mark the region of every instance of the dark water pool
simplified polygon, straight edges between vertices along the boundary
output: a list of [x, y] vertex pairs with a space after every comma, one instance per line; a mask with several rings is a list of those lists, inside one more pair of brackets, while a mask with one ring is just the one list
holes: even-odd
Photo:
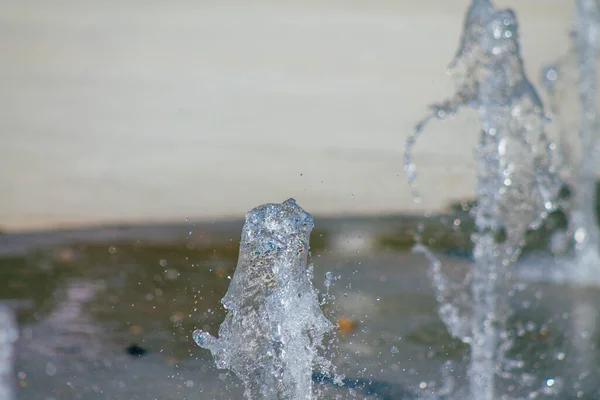
[[[241, 389], [237, 379], [226, 371], [216, 370], [209, 352], [197, 347], [190, 334], [200, 327], [215, 334], [225, 314], [219, 302], [225, 292], [236, 262], [241, 221], [220, 224], [127, 228], [103, 228], [81, 231], [0, 236], [0, 300], [15, 309], [20, 329], [15, 370], [17, 399], [241, 399]], [[428, 265], [423, 255], [411, 254], [406, 246], [393, 246], [381, 238], [400, 226], [378, 220], [340, 221], [316, 229], [313, 239], [314, 284], [325, 294], [324, 273], [331, 272], [334, 279], [328, 293], [336, 299], [324, 305], [325, 315], [340, 326], [328, 349], [339, 372], [345, 374], [350, 388], [335, 388], [323, 378], [321, 398], [400, 399], [408, 392], [426, 399], [427, 394], [465, 385], [465, 370], [470, 348], [449, 335], [437, 315], [436, 302], [427, 273]], [[513, 377], [502, 382], [502, 391], [516, 398], [538, 389], [539, 398], [599, 399], [600, 363], [598, 317], [600, 291], [543, 283], [520, 284], [513, 299], [515, 310], [508, 332], [515, 341], [507, 356], [514, 361]], [[446, 272], [460, 278], [469, 270], [469, 258], [442, 254], [462, 254], [459, 244], [465, 244], [461, 236], [438, 246]]]

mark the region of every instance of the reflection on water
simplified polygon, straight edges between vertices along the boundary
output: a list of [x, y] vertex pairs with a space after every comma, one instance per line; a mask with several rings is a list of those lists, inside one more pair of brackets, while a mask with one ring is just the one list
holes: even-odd
[[[217, 299], [225, 291], [235, 255], [235, 247], [226, 242], [210, 249], [193, 246], [183, 242], [140, 244], [134, 239], [122, 242], [58, 245], [20, 255], [6, 255], [0, 259], [0, 294], [15, 305], [21, 325], [22, 337], [18, 344], [17, 377], [20, 398], [43, 399], [95, 398], [130, 399], [137, 392], [144, 399], [151, 387], [162, 399], [206, 391], [197, 377], [208, 371], [208, 363], [195, 361], [188, 335], [198, 324], [213, 329], [222, 311], [218, 306]], [[142, 357], [134, 357], [125, 350], [134, 344], [148, 353]], [[196, 307], [213, 310], [191, 321], [189, 316]], [[211, 372], [204, 382], [214, 382], [216, 373]], [[191, 361], [189, 373], [183, 372]]]
[[[0, 297], [16, 311], [21, 333], [16, 352], [15, 376], [18, 399], [228, 399], [242, 398], [239, 381], [232, 375], [215, 369], [211, 357], [195, 345], [190, 335], [197, 327], [215, 334], [225, 314], [219, 302], [227, 290], [237, 257], [238, 225], [226, 229], [216, 224], [213, 235], [205, 228], [200, 239], [188, 239], [189, 227], [179, 229], [148, 228], [152, 235], [137, 231], [134, 236], [91, 240], [84, 235], [37, 249], [31, 239], [0, 238], [16, 244], [14, 253], [5, 249], [0, 258]], [[324, 295], [326, 272], [329, 293], [323, 306], [324, 314], [339, 327], [332, 347], [338, 372], [346, 374], [348, 388], [336, 388], [321, 376], [327, 398], [400, 399], [407, 393], [427, 394], [439, 391], [445, 385], [465, 386], [464, 376], [469, 349], [448, 334], [437, 314], [435, 298], [428, 278], [426, 258], [407, 252], [413, 243], [389, 240], [409, 224], [362, 220], [351, 222], [318, 224], [313, 239], [312, 260], [315, 266], [314, 284]], [[592, 289], [583, 292], [542, 282], [519, 289], [513, 299], [517, 311], [508, 324], [515, 344], [508, 354], [511, 370], [524, 376], [513, 392], [562, 386], [559, 398], [596, 398], [600, 373], [600, 334], [597, 323], [600, 292]], [[444, 273], [459, 280], [468, 272], [469, 258], [442, 256]], [[463, 243], [463, 235], [444, 236], [441, 254]], [[369, 232], [369, 245], [355, 238]], [[457, 381], [451, 383], [444, 372], [451, 370]], [[435, 220], [425, 230], [435, 231]], [[435, 243], [437, 235], [424, 238]], [[18, 241], [28, 239], [27, 247]]]
[[[29, 348], [47, 356], [55, 356], [67, 354], [80, 356], [85, 362], [94, 362], [102, 352], [102, 345], [99, 339], [101, 332], [93, 319], [84, 309], [87, 303], [90, 302], [103, 285], [102, 281], [96, 283], [80, 279], [76, 279], [66, 283], [65, 287], [59, 287], [53, 295], [53, 300], [57, 303], [49, 315], [33, 326], [29, 327], [23, 331], [23, 343]], [[43, 339], [49, 337], [53, 339], [49, 341]]]

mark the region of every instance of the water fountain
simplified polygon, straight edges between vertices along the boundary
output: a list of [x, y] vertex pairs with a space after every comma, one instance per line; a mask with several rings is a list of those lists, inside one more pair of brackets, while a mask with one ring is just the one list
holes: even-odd
[[14, 345], [18, 337], [18, 332], [15, 319], [11, 309], [1, 304], [0, 305], [0, 400], [12, 400], [15, 398], [13, 389], [14, 383], [13, 369]]
[[[339, 307], [357, 329], [336, 339], [341, 351], [335, 363], [348, 369], [352, 378], [337, 378], [319, 349], [323, 339], [333, 327], [320, 309], [308, 259], [312, 217], [291, 201], [258, 207], [247, 214], [236, 269], [222, 303], [228, 312], [216, 338], [208, 333], [218, 312], [194, 313], [194, 295], [203, 296], [201, 308], [214, 310], [236, 261], [231, 236], [239, 233], [238, 223], [198, 225], [194, 227], [149, 227], [130, 234], [129, 239], [117, 239], [114, 231], [91, 230], [89, 234], [107, 237], [96, 246], [80, 232], [65, 233], [81, 242], [72, 243], [55, 232], [40, 235], [41, 239], [0, 236], [0, 245], [51, 247], [38, 255], [33, 252], [0, 260], [5, 297], [31, 301], [21, 313], [21, 338], [18, 349], [19, 393], [21, 399], [56, 398], [116, 399], [147, 398], [242, 398], [235, 384], [226, 390], [209, 357], [190, 356], [186, 334], [199, 325], [194, 341], [211, 352], [218, 367], [228, 369], [240, 378], [249, 399], [376, 398], [380, 399], [443, 398], [480, 400], [541, 397], [598, 398], [598, 304], [600, 294], [593, 291], [570, 291], [565, 285], [548, 285], [540, 290], [543, 307], [527, 309], [512, 292], [511, 271], [525, 241], [525, 231], [538, 227], [557, 206], [555, 197], [562, 184], [554, 169], [556, 147], [544, 136], [547, 122], [541, 102], [524, 73], [519, 49], [517, 20], [511, 10], [497, 10], [489, 0], [474, 0], [469, 7], [459, 48], [450, 66], [458, 82], [457, 93], [447, 101], [433, 106], [430, 114], [417, 125], [407, 145], [406, 169], [413, 185], [417, 174], [410, 152], [426, 124], [470, 108], [478, 111], [482, 137], [477, 149], [479, 201], [472, 214], [476, 223], [474, 265], [468, 265], [464, 258], [456, 261], [460, 268], [470, 267], [471, 274], [463, 283], [449, 277], [446, 261], [421, 244], [414, 247], [428, 258], [437, 298], [431, 299], [424, 261], [400, 249], [397, 254], [379, 247], [382, 220], [364, 220], [370, 238], [357, 252], [353, 240], [366, 231], [338, 228], [319, 232], [320, 254], [315, 240], [311, 246], [321, 268], [315, 268], [316, 281], [329, 270], [340, 279], [334, 284], [329, 273], [325, 286], [337, 300], [327, 313], [331, 318]], [[0, 308], [0, 400], [12, 399], [11, 345], [17, 335], [12, 313]], [[593, 3], [580, 0], [580, 16], [590, 19], [577, 27], [584, 33], [594, 29]], [[594, 249], [591, 230], [572, 228], [579, 250]], [[593, 133], [594, 102], [587, 100], [581, 128]], [[133, 355], [122, 350], [132, 343], [141, 343], [144, 351]], [[327, 383], [344, 394], [331, 396], [331, 392], [316, 394]], [[529, 336], [549, 320], [557, 322], [538, 336]], [[433, 320], [439, 329], [419, 334], [421, 328]], [[414, 223], [401, 216], [403, 233]], [[575, 218], [572, 225], [590, 223], [589, 217]], [[570, 393], [560, 392], [561, 378], [570, 386]], [[336, 250], [336, 242], [349, 241], [343, 252]], [[580, 85], [581, 90], [595, 86], [595, 80]], [[468, 367], [462, 363], [469, 351], [462, 341], [471, 349]], [[517, 318], [524, 335], [514, 334]], [[40, 270], [49, 258], [56, 266]], [[462, 368], [469, 370], [468, 382], [463, 382]], [[438, 314], [455, 338], [448, 336]], [[401, 224], [389, 217], [384, 224]], [[103, 289], [103, 296], [95, 296], [98, 286]], [[593, 55], [589, 42], [583, 50]], [[521, 356], [517, 366], [511, 355]], [[171, 244], [149, 239], [160, 237]], [[548, 383], [539, 391], [540, 380]]]
[[317, 354], [324, 335], [333, 328], [320, 309], [316, 291], [311, 284], [312, 268], [307, 262], [309, 250], [309, 237], [314, 225], [312, 216], [299, 207], [292, 198], [281, 204], [267, 204], [256, 208], [247, 213], [242, 233], [238, 263], [227, 293], [221, 302], [229, 312], [219, 329], [219, 339], [201, 330], [194, 331], [194, 338], [200, 346], [211, 351], [218, 368], [231, 370], [241, 379], [245, 387], [245, 398], [256, 400], [281, 399], [297, 400], [313, 398], [312, 377], [314, 364], [319, 364], [328, 372], [328, 362]]
[[405, 170], [413, 188], [416, 180], [416, 167], [412, 160], [412, 149], [427, 123], [433, 120], [448, 118], [467, 106], [477, 110], [481, 127], [481, 138], [476, 150], [477, 168], [477, 205], [473, 211], [477, 232], [473, 235], [474, 249], [474, 262], [470, 275], [470, 297], [456, 296], [462, 286], [451, 282], [443, 276], [437, 262], [432, 263], [432, 272], [440, 306], [440, 315], [453, 335], [469, 345], [471, 349], [469, 372], [469, 397], [474, 400], [492, 400], [500, 397], [495, 384], [499, 377], [509, 378], [504, 353], [511, 345], [506, 333], [506, 323], [511, 313], [509, 303], [510, 281], [510, 267], [518, 259], [525, 242], [525, 235], [528, 230], [538, 228], [546, 216], [557, 207], [556, 198], [562, 184], [554, 168], [555, 146], [547, 138], [545, 132], [546, 120], [542, 104], [534, 88], [525, 75], [519, 44], [517, 18], [512, 10], [497, 10], [489, 0], [474, 0], [467, 11], [460, 46], [449, 67], [455, 71], [459, 70], [457, 90], [453, 97], [443, 103], [431, 106], [431, 113], [418, 123], [407, 141], [405, 157]]

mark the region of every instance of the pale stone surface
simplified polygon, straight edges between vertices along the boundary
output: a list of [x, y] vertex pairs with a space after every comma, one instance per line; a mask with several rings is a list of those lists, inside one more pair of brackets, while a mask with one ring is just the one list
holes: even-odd
[[[415, 160], [419, 167], [423, 205], [414, 206], [402, 168], [403, 141], [428, 104], [451, 93], [451, 82], [444, 70], [455, 51], [467, 1], [448, 0], [298, 1], [223, 1], [141, 2], [111, 0], [99, 2], [10, 0], [0, 14], [0, 50], [0, 130], [3, 141], [0, 150], [0, 227], [7, 229], [29, 229], [123, 221], [176, 220], [239, 216], [255, 205], [293, 197], [312, 213], [369, 213], [432, 210], [444, 206], [449, 200], [472, 194], [474, 184], [472, 150], [479, 133], [474, 114], [428, 131], [416, 147]], [[519, 13], [526, 66], [532, 81], [537, 82], [539, 67], [566, 51], [572, 10], [570, 2], [562, 0], [498, 1], [498, 6], [511, 5]]]

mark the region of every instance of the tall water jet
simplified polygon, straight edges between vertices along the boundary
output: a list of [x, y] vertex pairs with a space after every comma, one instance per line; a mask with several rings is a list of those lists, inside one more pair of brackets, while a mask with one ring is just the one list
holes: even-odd
[[211, 351], [218, 368], [231, 370], [241, 379], [245, 387], [245, 398], [255, 400], [313, 400], [312, 375], [316, 363], [327, 364], [317, 353], [325, 334], [334, 328], [319, 307], [318, 294], [312, 283], [312, 268], [307, 262], [309, 250], [309, 237], [314, 225], [312, 216], [297, 205], [292, 198], [281, 204], [268, 204], [260, 206], [248, 212], [242, 232], [238, 263], [228, 290], [222, 301], [228, 313], [219, 330], [219, 339], [197, 329], [193, 335], [198, 345]]
[[14, 345], [18, 337], [18, 331], [16, 321], [11, 309], [1, 304], [0, 305], [0, 400], [12, 400], [15, 398], [13, 389], [14, 383], [13, 369], [14, 349]]
[[579, 69], [579, 78], [578, 82], [580, 109], [580, 122], [579, 131], [582, 151], [575, 191], [574, 202], [571, 218], [572, 229], [575, 241], [575, 254], [577, 266], [573, 268], [572, 274], [576, 274], [577, 281], [593, 280], [600, 281], [600, 256], [599, 252], [600, 238], [600, 232], [597, 221], [596, 208], [597, 203], [596, 192], [597, 171], [599, 158], [598, 139], [597, 76], [596, 62], [599, 50], [600, 18], [600, 5], [597, 0], [576, 0], [575, 38], [575, 47]]
[[538, 228], [546, 216], [557, 207], [555, 200], [562, 184], [554, 168], [553, 157], [555, 146], [547, 138], [545, 132], [546, 120], [542, 104], [535, 90], [525, 74], [519, 44], [517, 17], [511, 9], [496, 10], [490, 0], [474, 0], [467, 11], [460, 46], [450, 66], [456, 73], [458, 87], [454, 96], [440, 104], [431, 106], [431, 113], [417, 124], [407, 142], [405, 156], [405, 170], [413, 187], [416, 177], [416, 168], [412, 160], [412, 148], [427, 123], [435, 119], [444, 119], [455, 114], [465, 106], [477, 109], [481, 130], [481, 136], [475, 155], [478, 162], [477, 175], [477, 205], [473, 210], [477, 231], [472, 237], [474, 244], [474, 262], [470, 275], [470, 298], [455, 297], [461, 286], [443, 277], [438, 262], [432, 264], [432, 273], [440, 306], [440, 315], [453, 335], [470, 345], [471, 353], [469, 368], [469, 397], [473, 400], [493, 400], [499, 397], [496, 388], [496, 381], [499, 376], [508, 376], [504, 354], [511, 344], [506, 334], [506, 323], [511, 313], [509, 302], [510, 280], [510, 267], [520, 255], [527, 230]]

